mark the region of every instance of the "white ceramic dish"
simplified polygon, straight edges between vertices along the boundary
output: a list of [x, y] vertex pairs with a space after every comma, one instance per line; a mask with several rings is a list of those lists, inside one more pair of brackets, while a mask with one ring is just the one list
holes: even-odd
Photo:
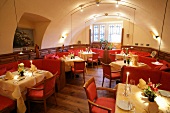
[[125, 110], [130, 110], [130, 108], [129, 101], [124, 100], [120, 100], [117, 102], [117, 106], [122, 109]]
[[2, 75], [1, 74], [0, 79], [2, 79], [7, 75]]
[[169, 97], [170, 97], [170, 92], [168, 91], [163, 90], [159, 90], [159, 92], [162, 96]]

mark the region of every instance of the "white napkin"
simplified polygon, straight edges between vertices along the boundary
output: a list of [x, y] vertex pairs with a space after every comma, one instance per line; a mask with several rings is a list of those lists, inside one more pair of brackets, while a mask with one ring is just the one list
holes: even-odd
[[31, 66], [30, 70], [32, 71], [36, 71], [37, 69], [37, 67], [35, 65], [31, 64]]
[[14, 76], [10, 71], [7, 71], [6, 74], [5, 79], [12, 80]]
[[138, 86], [140, 89], [144, 89], [147, 88], [146, 82], [141, 78], [140, 80], [139, 78], [139, 82]]
[[120, 53], [120, 54], [124, 54], [123, 49]]

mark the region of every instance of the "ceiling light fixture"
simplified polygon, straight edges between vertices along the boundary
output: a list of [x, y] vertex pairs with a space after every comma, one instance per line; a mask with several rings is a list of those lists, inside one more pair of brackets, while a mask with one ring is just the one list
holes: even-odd
[[94, 20], [96, 20], [96, 17], [94, 15]]
[[105, 13], [105, 16], [108, 16], [108, 13]]
[[78, 6], [80, 7], [80, 11], [83, 12], [83, 5]]
[[100, 2], [100, 0], [96, 0], [96, 5], [99, 6]]
[[119, 7], [118, 1], [117, 0], [116, 7]]

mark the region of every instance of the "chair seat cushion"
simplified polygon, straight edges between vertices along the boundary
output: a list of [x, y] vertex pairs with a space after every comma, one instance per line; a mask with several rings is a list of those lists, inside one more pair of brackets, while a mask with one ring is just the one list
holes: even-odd
[[107, 78], [112, 79], [115, 79], [120, 78], [120, 73], [118, 72], [113, 73], [112, 71], [111, 76], [111, 78], [110, 77], [109, 75], [106, 75], [106, 79]]
[[14, 108], [15, 106], [15, 104], [14, 100], [11, 99], [0, 95], [0, 111], [5, 109], [8, 108]]
[[94, 61], [92, 58], [88, 58], [88, 62], [98, 62], [98, 59], [94, 59]]
[[72, 72], [77, 73], [83, 73], [85, 71], [83, 70], [76, 70], [73, 68], [72, 67]]
[[[101, 97], [97, 99], [95, 103], [99, 105], [101, 105], [112, 109], [111, 113], [114, 113], [115, 111], [115, 105], [116, 101], [114, 99], [110, 98]], [[97, 107], [95, 106], [92, 107], [92, 112], [95, 113], [108, 113], [108, 111]]]
[[[40, 98], [40, 99], [44, 97], [43, 92], [43, 90], [30, 90], [30, 92], [28, 94], [29, 99], [32, 99], [37, 98], [35, 99], [39, 98]], [[44, 88], [44, 85], [42, 84], [36, 87], [34, 88]], [[53, 93], [51, 92], [53, 91], [49, 91], [46, 95]]]

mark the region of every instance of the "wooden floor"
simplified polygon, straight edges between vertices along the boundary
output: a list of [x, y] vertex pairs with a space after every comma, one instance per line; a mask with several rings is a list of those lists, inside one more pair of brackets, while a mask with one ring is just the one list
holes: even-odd
[[[47, 102], [47, 113], [87, 113], [89, 112], [88, 105], [85, 92], [83, 88], [83, 79], [82, 75], [79, 75], [79, 77], [74, 79], [70, 77], [70, 73], [66, 73], [66, 77], [67, 83], [65, 87], [60, 91], [56, 93], [57, 95], [57, 100], [58, 104], [56, 107], [55, 103], [54, 98], [53, 96], [48, 99]], [[86, 81], [92, 77], [94, 76], [96, 83], [97, 86], [101, 86], [102, 84], [102, 68], [100, 65], [97, 70], [97, 67], [93, 68], [89, 67], [88, 69], [87, 67], [87, 73], [85, 77]], [[41, 113], [44, 111], [43, 104], [44, 103], [31, 103], [31, 113]], [[98, 93], [99, 96], [104, 96], [109, 97], [113, 96], [110, 92], [100, 91]], [[109, 80], [105, 78], [104, 87], [109, 87]], [[112, 88], [116, 85], [115, 81], [112, 81]]]

